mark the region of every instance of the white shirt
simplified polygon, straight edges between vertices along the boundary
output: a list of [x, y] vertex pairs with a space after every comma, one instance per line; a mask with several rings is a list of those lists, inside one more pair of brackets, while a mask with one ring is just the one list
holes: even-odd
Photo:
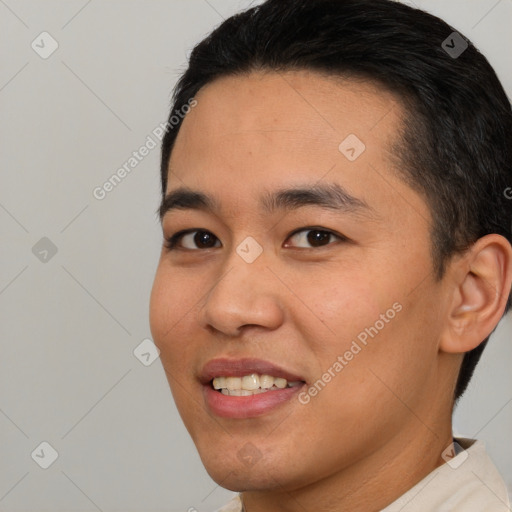
[[[382, 512], [511, 512], [509, 499], [506, 486], [501, 476], [486, 451], [483, 442], [476, 440], [464, 438], [458, 438], [454, 440], [462, 447], [461, 451], [442, 465], [435, 469], [417, 484], [390, 505], [380, 511]], [[238, 494], [229, 502], [215, 512], [242, 512], [242, 503]]]

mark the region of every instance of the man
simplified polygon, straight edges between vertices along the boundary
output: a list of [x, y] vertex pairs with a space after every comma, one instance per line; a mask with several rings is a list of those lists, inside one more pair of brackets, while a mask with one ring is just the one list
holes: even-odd
[[[390, 0], [269, 0], [227, 20], [193, 50], [188, 68], [177, 85], [162, 152], [162, 203], [159, 210], [165, 240], [151, 296], [150, 326], [178, 409], [210, 476], [221, 486], [240, 493], [223, 511], [381, 511], [509, 511], [506, 487], [480, 441], [452, 438], [451, 418], [454, 405], [465, 390], [487, 340], [509, 306], [512, 277], [511, 204], [506, 192], [512, 181], [512, 112], [507, 96], [487, 60], [458, 33], [436, 17]], [[186, 105], [186, 115], [172, 119]]]

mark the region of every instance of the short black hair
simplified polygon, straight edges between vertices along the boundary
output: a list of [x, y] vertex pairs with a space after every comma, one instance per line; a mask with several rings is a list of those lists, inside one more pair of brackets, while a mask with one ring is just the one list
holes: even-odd
[[[402, 101], [407, 117], [393, 151], [397, 158], [397, 170], [408, 185], [423, 195], [434, 218], [431, 233], [432, 256], [437, 280], [443, 277], [447, 260], [455, 254], [464, 252], [482, 236], [492, 233], [500, 234], [512, 242], [512, 201], [506, 197], [512, 183], [512, 112], [510, 102], [495, 72], [487, 60], [470, 41], [438, 17], [392, 0], [268, 0], [227, 19], [195, 47], [190, 55], [188, 67], [176, 85], [166, 133], [162, 141], [161, 166], [162, 201], [167, 187], [169, 160], [183, 117], [172, 116], [190, 101], [202, 87], [218, 78], [265, 70], [278, 72], [290, 70], [308, 70], [339, 77], [369, 79], [395, 94]], [[455, 403], [465, 391], [489, 337], [478, 346], [465, 354], [456, 385], [454, 399]], [[512, 306], [509, 294], [505, 312]]]

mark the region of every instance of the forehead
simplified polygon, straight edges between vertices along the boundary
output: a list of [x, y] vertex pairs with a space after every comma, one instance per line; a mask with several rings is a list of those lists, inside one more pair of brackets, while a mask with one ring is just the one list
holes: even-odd
[[227, 199], [236, 210], [248, 197], [259, 197], [259, 191], [282, 188], [286, 184], [328, 181], [337, 183], [370, 205], [385, 201], [396, 201], [396, 194], [416, 194], [396, 177], [392, 148], [402, 126], [403, 108], [398, 98], [380, 86], [368, 80], [335, 78], [311, 71], [259, 72], [242, 75], [223, 77], [203, 87], [196, 96], [197, 104], [186, 116], [179, 131], [170, 160], [167, 192], [185, 185]]
[[334, 160], [340, 157], [339, 145], [350, 135], [355, 135], [360, 141], [358, 151], [364, 146], [371, 153], [387, 151], [400, 126], [401, 106], [393, 95], [372, 82], [329, 77], [311, 71], [265, 72], [261, 71], [243, 75], [222, 77], [202, 88], [196, 96], [198, 104], [187, 115], [180, 129], [170, 160], [171, 168], [177, 160], [183, 160], [185, 149], [187, 162], [206, 156], [214, 163], [218, 157], [225, 161], [239, 157], [246, 157], [246, 164], [250, 164], [251, 157], [257, 156], [260, 161], [274, 157], [300, 160], [306, 154], [311, 156], [317, 151], [321, 151]]
[[383, 114], [393, 111], [396, 119], [402, 110], [398, 98], [379, 84], [363, 78], [348, 78], [329, 76], [314, 71], [299, 70], [286, 72], [260, 71], [240, 75], [221, 77], [203, 87], [195, 97], [201, 108], [195, 108], [187, 117], [187, 122], [182, 127], [200, 122], [202, 128], [219, 136], [234, 128], [238, 131], [263, 129], [273, 130], [289, 128], [311, 136], [312, 129], [319, 136], [330, 137], [347, 129], [359, 130], [362, 134], [375, 127]]

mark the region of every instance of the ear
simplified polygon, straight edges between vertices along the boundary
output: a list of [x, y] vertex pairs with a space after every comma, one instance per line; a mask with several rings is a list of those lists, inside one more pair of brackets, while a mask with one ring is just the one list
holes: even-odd
[[440, 348], [443, 352], [456, 353], [468, 352], [476, 347], [491, 334], [503, 315], [512, 285], [512, 247], [506, 238], [496, 234], [490, 234], [481, 238], [460, 258], [454, 259], [449, 268], [450, 276], [448, 290], [451, 295], [451, 301], [446, 320], [446, 326], [442, 333]]

